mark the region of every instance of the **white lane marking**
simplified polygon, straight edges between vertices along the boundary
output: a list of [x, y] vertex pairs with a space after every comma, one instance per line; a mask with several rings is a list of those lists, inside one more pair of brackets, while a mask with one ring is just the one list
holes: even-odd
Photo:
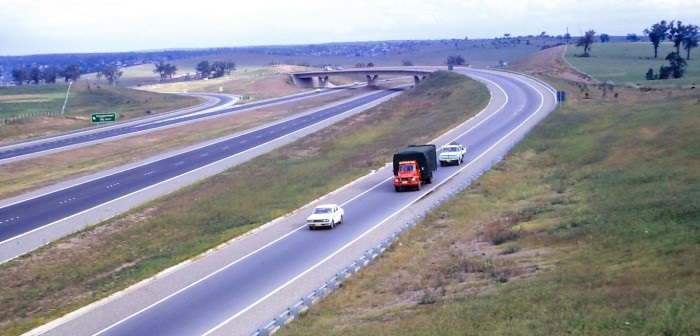
[[[240, 316], [257, 305], [283, 289], [292, 283], [310, 272], [338, 254], [383, 224], [387, 221], [406, 209], [426, 194], [447, 182], [458, 173], [465, 169], [492, 150], [503, 141], [526, 124], [529, 120], [540, 112], [544, 103], [544, 97], [539, 93], [542, 98], [540, 104], [534, 112], [529, 117], [500, 139], [476, 158], [471, 161], [436, 185], [433, 185], [423, 193], [417, 195], [415, 199], [404, 206], [350, 242], [340, 248], [330, 255], [288, 281], [250, 305], [203, 334], [203, 336], [209, 335], [236, 318]], [[394, 177], [390, 177], [361, 193], [340, 205], [343, 206], [349, 203], [390, 180]], [[499, 85], [487, 79], [481, 78], [490, 82], [501, 90], [505, 95], [507, 103], [508, 95]], [[499, 109], [486, 119], [498, 113], [506, 104], [504, 103]], [[303, 225], [289, 233], [291, 234], [307, 226]], [[461, 136], [465, 134], [476, 127], [476, 125], [460, 135]], [[480, 125], [486, 120], [479, 122]]]
[[[110, 204], [131, 196], [135, 194], [170, 182], [173, 180], [189, 174], [194, 173], [235, 157], [254, 151], [259, 148], [279, 140], [284, 137], [288, 137], [304, 131], [310, 128], [315, 127], [317, 123], [314, 123], [283, 136], [271, 140], [249, 149], [219, 160], [155, 184], [151, 185], [115, 199], [101, 204], [56, 221], [31, 230], [0, 242], [0, 245], [2, 245], [54, 225], [64, 220], [67, 220], [88, 212], [98, 207]], [[20, 200], [16, 202], [0, 207], [0, 209], [67, 189], [99, 179], [117, 174], [124, 171], [120, 171], [108, 175], [95, 177], [95, 178], [80, 183], [44, 193], [24, 200]], [[135, 169], [149, 164], [155, 162], [164, 160], [175, 156], [194, 151], [214, 144], [203, 144], [188, 151], [180, 153], [176, 153], [166, 157], [141, 163], [141, 164], [124, 170]], [[257, 129], [248, 131], [232, 137], [223, 139], [218, 142], [223, 142], [255, 132]], [[371, 101], [348, 110], [342, 114], [350, 113], [374, 102], [375, 101]], [[268, 125], [262, 128], [277, 126], [285, 121], [283, 120]], [[27, 252], [22, 253], [4, 260], [0, 260], [0, 264], [12, 259]], [[324, 122], [329, 119], [324, 119], [319, 122]], [[387, 96], [384, 96], [378, 99], [383, 99]], [[247, 141], [240, 141], [243, 143]]]

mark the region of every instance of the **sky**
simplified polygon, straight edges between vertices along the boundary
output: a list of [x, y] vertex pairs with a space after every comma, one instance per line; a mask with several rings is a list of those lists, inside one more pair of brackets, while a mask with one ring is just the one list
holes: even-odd
[[289, 45], [363, 41], [434, 39], [471, 39], [535, 35], [542, 33], [555, 36], [569, 32], [574, 38], [589, 30], [614, 36], [632, 33], [642, 36], [643, 30], [662, 20], [679, 20], [687, 24], [700, 25], [700, 0], [642, 0], [632, 1], [598, 0], [521, 0], [296, 0], [215, 0], [201, 1], [131, 0], [0, 0], [0, 56], [12, 56], [38, 54], [143, 51], [182, 48], [209, 48], [272, 45]]

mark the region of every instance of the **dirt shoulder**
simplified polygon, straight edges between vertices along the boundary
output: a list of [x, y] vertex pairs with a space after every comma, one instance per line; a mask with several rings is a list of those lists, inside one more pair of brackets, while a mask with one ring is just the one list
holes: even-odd
[[580, 72], [573, 68], [564, 60], [563, 55], [566, 50], [567, 45], [562, 45], [545, 49], [539, 52], [515, 62], [510, 65], [508, 69], [533, 76], [544, 76], [578, 82], [593, 83], [593, 80], [588, 76]]

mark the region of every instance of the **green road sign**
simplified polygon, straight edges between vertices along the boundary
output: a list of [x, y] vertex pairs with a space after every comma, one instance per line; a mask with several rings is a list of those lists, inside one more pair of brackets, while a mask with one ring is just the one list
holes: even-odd
[[116, 121], [116, 114], [114, 113], [96, 113], [91, 115], [92, 122], [96, 123], [97, 122], [112, 122]]

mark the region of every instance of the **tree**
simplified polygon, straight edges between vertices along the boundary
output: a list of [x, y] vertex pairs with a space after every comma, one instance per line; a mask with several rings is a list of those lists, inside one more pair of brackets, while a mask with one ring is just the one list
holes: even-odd
[[601, 43], [609, 42], [610, 41], [610, 37], [609, 34], [600, 34], [600, 39]]
[[674, 25], [674, 21], [671, 21], [668, 32], [669, 38], [674, 45], [677, 54], [680, 55], [680, 48], [685, 36], [686, 32], [686, 26], [680, 21], [675, 21], [675, 27]]
[[660, 42], [664, 40], [668, 37], [668, 33], [669, 27], [666, 21], [662, 19], [662, 21], [653, 25], [650, 28], [644, 29], [643, 33], [648, 36], [653, 45], [654, 51], [654, 58], [657, 58], [658, 49]]
[[115, 86], [118, 79], [122, 76], [123, 72], [124, 71], [120, 70], [118, 66], [114, 64], [112, 64], [105, 67], [100, 71], [108, 81], [109, 85]]
[[167, 62], [166, 64], [164, 60], [162, 60], [154, 64], [155, 68], [152, 72], [159, 74], [161, 80], [167, 78], [172, 78], [172, 76], [176, 74], [177, 68], [178, 67]]
[[596, 32], [594, 30], [590, 30], [584, 33], [584, 35], [580, 37], [576, 45], [577, 47], [581, 45], [584, 49], [583, 57], [589, 57], [589, 53], [587, 52], [591, 49], [591, 45], [595, 42], [595, 36]]
[[210, 69], [213, 73], [213, 78], [217, 78], [221, 77], [225, 75], [230, 75], [231, 71], [236, 69], [235, 66], [235, 62], [229, 61], [215, 61], [215, 62], [211, 64]]
[[225, 66], [226, 74], [229, 76], [232, 70], [236, 70], [235, 62], [231, 61], [227, 61], [226, 63], [225, 61]]
[[456, 56], [448, 56], [447, 60], [447, 64], [450, 65], [464, 65], [465, 63], [465, 62], [464, 58], [460, 55]]
[[634, 33], [630, 33], [626, 35], [626, 40], [630, 42], [637, 42], [639, 41], [639, 37], [635, 34]]
[[687, 64], [686, 62], [680, 54], [676, 52], [670, 52], [665, 59], [669, 61], [670, 65], [668, 66], [661, 66], [659, 72], [658, 79], [667, 79], [671, 77], [678, 79], [684, 75], [685, 69], [684, 69]]
[[17, 67], [12, 70], [12, 74], [13, 81], [16, 85], [21, 86], [25, 84], [29, 79], [29, 74], [26, 69], [25, 69], [21, 67]]
[[683, 49], [687, 51], [686, 60], [689, 60], [690, 50], [698, 46], [698, 41], [700, 38], [700, 29], [698, 26], [690, 24], [685, 27], [684, 35], [682, 43], [683, 45]]
[[29, 78], [30, 82], [34, 82], [36, 84], [40, 84], [41, 80], [43, 79], [42, 70], [37, 66], [35, 66], [30, 69], [29, 74]]
[[154, 64], [155, 67], [153, 71], [154, 73], [159, 74], [161, 80], [166, 78], [165, 71], [166, 65], [164, 60], [160, 60], [159, 62], [155, 63]]
[[217, 78], [222, 77], [226, 72], [226, 63], [222, 61], [215, 61], [211, 64], [211, 68], [213, 73], [212, 77]]
[[177, 72], [178, 69], [176, 65], [173, 65], [169, 63], [165, 65], [165, 74], [168, 78], [172, 78]]
[[51, 83], [51, 84], [55, 83], [58, 76], [58, 74], [59, 70], [55, 67], [53, 66], [50, 66], [43, 68], [42, 71], [43, 78], [46, 83]]
[[67, 66], [61, 71], [61, 77], [63, 77], [65, 82], [72, 81], [76, 81], [80, 78], [81, 74], [81, 69], [79, 65], [75, 64], [71, 64]]
[[654, 75], [653, 69], [649, 68], [646, 74], [645, 75], [646, 80], [652, 80], [657, 79], [657, 76]]
[[199, 62], [195, 68], [196, 72], [200, 74], [201, 78], [208, 78], [212, 70], [209, 61], [205, 60]]

